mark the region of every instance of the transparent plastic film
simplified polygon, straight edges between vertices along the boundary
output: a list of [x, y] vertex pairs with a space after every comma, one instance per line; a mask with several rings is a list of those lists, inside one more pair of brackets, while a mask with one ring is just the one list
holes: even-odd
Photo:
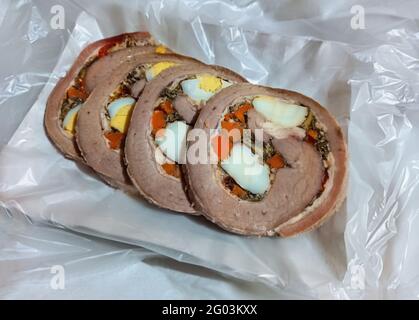
[[[377, 298], [413, 298], [419, 295], [419, 236], [415, 231], [419, 226], [417, 221], [419, 169], [417, 143], [419, 136], [419, 95], [418, 35], [407, 15], [409, 10], [399, 9], [400, 19], [391, 18], [386, 31], [379, 28], [379, 22], [371, 22], [370, 32], [364, 38], [352, 31], [339, 37], [339, 29], [327, 28], [319, 17], [342, 9], [346, 15], [336, 15], [336, 24], [350, 29], [350, 8], [329, 7], [325, 4], [319, 12], [294, 11], [297, 19], [286, 21], [272, 15], [273, 10], [267, 2], [249, 1], [185, 1], [132, 1], [118, 7], [111, 4], [99, 6], [97, 12], [76, 2], [58, 3], [68, 12], [66, 28], [60, 31], [51, 29], [51, 4], [35, 1], [4, 2], [5, 16], [0, 15], [0, 47], [3, 51], [11, 44], [18, 48], [22, 63], [17, 71], [5, 65], [0, 80], [0, 110], [8, 113], [8, 117], [0, 117], [1, 150], [0, 155], [0, 204], [10, 212], [19, 212], [34, 221], [56, 225], [79, 232], [146, 248], [183, 262], [206, 267], [236, 278], [268, 285], [284, 297], [350, 299]], [[106, 185], [82, 166], [66, 159], [53, 147], [44, 131], [43, 120], [46, 101], [57, 80], [65, 74], [78, 54], [87, 44], [107, 36], [134, 30], [147, 30], [158, 40], [176, 52], [233, 69], [251, 82], [297, 91], [316, 99], [334, 115], [343, 129], [348, 140], [350, 168], [347, 200], [338, 212], [319, 229], [290, 239], [245, 237], [229, 234], [200, 218], [176, 214], [153, 207], [144, 201], [127, 195]], [[373, 14], [385, 14], [385, 9], [377, 6], [370, 9]], [[20, 36], [7, 40], [7, 30], [13, 30]], [[291, 9], [284, 4], [274, 8]], [[32, 54], [38, 58], [34, 64]]]

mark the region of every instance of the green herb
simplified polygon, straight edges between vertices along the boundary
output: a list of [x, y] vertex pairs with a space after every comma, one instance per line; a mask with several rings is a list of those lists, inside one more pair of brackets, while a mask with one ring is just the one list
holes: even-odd
[[166, 87], [162, 92], [160, 96], [163, 97], [165, 97], [171, 100], [175, 99], [179, 94], [182, 90], [180, 85], [175, 86], [177, 87], [172, 88]]
[[177, 111], [175, 111], [167, 115], [166, 121], [167, 123], [171, 123], [177, 121], [183, 120], [183, 119]]
[[270, 141], [266, 143], [265, 141], [264, 146], [264, 159], [268, 159], [275, 155], [276, 153], [276, 152], [273, 146], [271, 141]]

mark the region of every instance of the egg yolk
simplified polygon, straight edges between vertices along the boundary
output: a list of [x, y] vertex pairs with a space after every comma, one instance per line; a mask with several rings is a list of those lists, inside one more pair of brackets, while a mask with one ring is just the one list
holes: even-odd
[[125, 105], [118, 110], [115, 116], [111, 118], [111, 124], [110, 122], [111, 127], [117, 130], [122, 133], [126, 133], [128, 129], [129, 122], [133, 108], [133, 106], [131, 105]]
[[77, 112], [73, 112], [66, 120], [66, 122], [64, 126], [65, 131], [66, 131], [72, 135], [74, 135], [75, 131], [75, 129], [77, 118]]
[[167, 48], [165, 46], [161, 45], [160, 45], [156, 47], [155, 50], [156, 53], [161, 54], [167, 53]]
[[156, 76], [163, 71], [175, 65], [175, 63], [171, 62], [161, 62], [154, 64], [150, 69], [150, 70], [154, 78]]
[[220, 78], [210, 75], [202, 75], [197, 77], [199, 81], [199, 88], [207, 92], [210, 92], [214, 93], [219, 90], [222, 86], [222, 82]]

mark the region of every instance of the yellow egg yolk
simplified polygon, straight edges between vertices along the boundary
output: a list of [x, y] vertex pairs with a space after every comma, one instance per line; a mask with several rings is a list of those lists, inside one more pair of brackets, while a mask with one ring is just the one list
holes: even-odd
[[161, 54], [167, 53], [167, 48], [165, 46], [161, 45], [160, 45], [155, 48], [155, 52]]
[[126, 133], [128, 129], [129, 122], [130, 120], [133, 107], [132, 105], [128, 105], [121, 107], [117, 112], [115, 116], [111, 118], [111, 124], [110, 122], [111, 127], [117, 130], [122, 133]]
[[64, 126], [65, 132], [66, 130], [69, 134], [74, 135], [75, 133], [75, 129], [77, 118], [77, 112], [73, 112], [66, 120], [66, 122]]
[[220, 89], [221, 89], [222, 85], [222, 81], [220, 78], [210, 75], [201, 75], [196, 77], [199, 81], [199, 88], [207, 92], [210, 92], [214, 93]]
[[155, 64], [150, 68], [150, 70], [154, 78], [156, 76], [163, 71], [177, 64], [174, 63], [172, 62], [159, 62]]

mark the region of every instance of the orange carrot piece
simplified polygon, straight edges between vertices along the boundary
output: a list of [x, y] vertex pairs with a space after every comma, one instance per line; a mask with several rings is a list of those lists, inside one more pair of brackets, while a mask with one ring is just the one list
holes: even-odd
[[244, 198], [247, 194], [247, 192], [239, 186], [236, 184], [235, 183], [231, 192], [232, 192], [232, 193], [240, 198]]
[[120, 149], [122, 142], [125, 136], [126, 135], [120, 132], [115, 132], [111, 131], [106, 133], [105, 132], [105, 137], [108, 141], [109, 143], [109, 147], [114, 150]]
[[226, 121], [234, 119], [234, 115], [235, 117], [234, 113], [229, 113], [224, 116], [224, 120]]
[[283, 168], [285, 165], [284, 161], [280, 155], [279, 154], [275, 154], [275, 155], [271, 157], [266, 161], [270, 167], [276, 169]]
[[317, 140], [318, 136], [318, 132], [316, 130], [310, 129], [309, 129], [307, 133], [309, 136], [315, 140]]
[[152, 130], [154, 134], [159, 130], [165, 127], [166, 125], [166, 116], [164, 112], [160, 110], [157, 110], [153, 112], [153, 113], [151, 121], [152, 126]]
[[83, 89], [79, 89], [73, 86], [72, 86], [67, 90], [67, 94], [68, 98], [79, 98], [83, 100], [86, 100], [88, 96], [88, 95]]
[[167, 174], [173, 176], [177, 178], [180, 178], [180, 170], [178, 165], [176, 164], [169, 163], [166, 163], [162, 164], [162, 166], [163, 170], [164, 169]]
[[163, 101], [160, 105], [160, 108], [168, 114], [171, 114], [174, 110], [173, 106], [171, 101], [167, 100]]
[[234, 143], [235, 142], [240, 141], [242, 136], [243, 130], [243, 125], [240, 123], [236, 122], [222, 121], [221, 124], [222, 129], [226, 130], [228, 134]]
[[212, 138], [212, 146], [217, 155], [219, 161], [222, 160], [226, 159], [228, 157], [233, 144], [232, 140], [227, 136], [222, 135], [218, 135]]
[[222, 129], [224, 129], [228, 131], [228, 132], [234, 129], [240, 129], [238, 130], [242, 131], [243, 127], [240, 123], [237, 122], [223, 121], [222, 120], [221, 125]]
[[249, 103], [244, 103], [246, 104], [241, 105], [234, 113], [236, 117], [240, 122], [244, 123], [245, 121], [245, 116], [244, 116], [246, 112], [250, 110], [252, 107], [253, 106]]

